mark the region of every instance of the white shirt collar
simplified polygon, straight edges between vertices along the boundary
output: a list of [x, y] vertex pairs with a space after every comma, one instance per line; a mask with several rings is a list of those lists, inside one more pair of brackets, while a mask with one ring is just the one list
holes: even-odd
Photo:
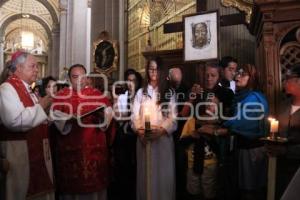
[[300, 106], [292, 105], [291, 108], [290, 113], [291, 115], [298, 111], [300, 108]]
[[155, 88], [150, 84], [148, 84], [148, 90], [152, 91], [153, 90], [157, 90], [158, 87], [155, 87]]
[[30, 85], [26, 82], [22, 80], [22, 82], [29, 93], [30, 91], [31, 93], [31, 85]]

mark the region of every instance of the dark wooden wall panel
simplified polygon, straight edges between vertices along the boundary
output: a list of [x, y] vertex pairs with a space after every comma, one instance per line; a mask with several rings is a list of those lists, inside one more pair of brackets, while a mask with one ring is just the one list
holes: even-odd
[[[246, 25], [232, 25], [234, 26], [220, 27], [220, 48], [221, 57], [223, 56], [230, 55], [238, 59], [240, 64], [245, 64], [247, 63], [254, 64], [255, 60], [255, 36], [251, 35]], [[240, 13], [237, 9], [229, 7], [229, 8], [225, 7], [221, 5], [220, 0], [209, 0], [207, 4], [208, 10], [219, 9], [220, 15], [227, 15], [231, 14]]]

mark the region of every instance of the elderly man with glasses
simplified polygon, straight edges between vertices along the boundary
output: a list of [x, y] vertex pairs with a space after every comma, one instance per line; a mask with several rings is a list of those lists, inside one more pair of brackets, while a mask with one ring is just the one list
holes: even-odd
[[52, 101], [51, 96], [46, 96], [42, 98], [38, 98], [32, 91], [30, 85], [37, 80], [38, 68], [36, 57], [28, 53], [19, 51], [12, 55], [11, 70], [13, 74], [9, 76], [7, 80], [0, 86], [0, 143], [1, 147], [0, 152], [0, 156], [6, 159], [4, 172], [6, 176], [5, 187], [5, 195], [1, 194], [1, 197], [7, 200], [23, 200], [28, 198], [33, 199], [54, 199], [54, 189], [52, 171], [52, 164], [50, 150], [47, 119], [48, 117], [46, 113]]

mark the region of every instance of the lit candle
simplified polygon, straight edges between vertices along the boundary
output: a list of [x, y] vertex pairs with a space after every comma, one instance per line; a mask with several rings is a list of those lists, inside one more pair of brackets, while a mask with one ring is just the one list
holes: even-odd
[[276, 137], [276, 135], [274, 134], [278, 133], [279, 121], [273, 118], [269, 118], [270, 124], [270, 137], [273, 139], [277, 138]]
[[144, 114], [145, 122], [145, 129], [147, 130], [151, 130], [150, 115], [150, 113], [148, 109], [146, 107], [145, 110], [145, 116]]
[[274, 133], [277, 133], [278, 131], [279, 121], [275, 120], [272, 120], [271, 123], [271, 130], [270, 131]]
[[273, 118], [269, 118], [270, 124], [270, 132], [275, 133], [279, 132], [278, 131], [279, 123], [279, 121]]

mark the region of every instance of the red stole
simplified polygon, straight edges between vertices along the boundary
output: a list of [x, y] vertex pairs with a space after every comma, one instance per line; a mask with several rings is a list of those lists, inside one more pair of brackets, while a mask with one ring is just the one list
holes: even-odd
[[[0, 140], [4, 141], [15, 140], [26, 140], [27, 142], [29, 158], [30, 173], [29, 180], [29, 187], [27, 193], [27, 197], [32, 197], [43, 194], [53, 191], [53, 184], [49, 176], [45, 163], [43, 143], [43, 139], [48, 139], [48, 124], [42, 124], [28, 131], [18, 133], [9, 131], [7, 128], [2, 128], [1, 133], [1, 138]], [[17, 92], [19, 97], [25, 108], [34, 106], [34, 103], [31, 98], [30, 95], [22, 82], [17, 76], [13, 75], [6, 81], [14, 87]]]
[[[109, 166], [110, 162], [108, 146], [107, 142], [109, 137], [115, 133], [115, 127], [111, 124], [109, 128], [105, 133], [98, 128], [88, 128], [79, 126], [75, 121], [72, 125], [72, 131], [67, 135], [59, 135], [57, 138], [56, 153], [57, 151], [57, 179], [59, 191], [63, 193], [82, 193], [97, 192], [107, 188], [109, 181]], [[80, 105], [88, 103], [103, 103], [109, 107], [108, 99], [105, 97], [100, 97], [101, 93], [97, 89], [87, 87], [80, 91], [85, 96], [90, 97], [90, 99], [81, 98], [76, 91], [69, 88], [65, 88], [58, 93], [57, 96], [67, 96], [72, 92], [72, 97], [65, 99], [54, 99], [54, 103], [66, 103], [72, 105], [73, 114], [78, 114]], [[69, 106], [59, 105], [54, 107], [55, 110], [59, 110], [63, 112], [71, 113]], [[81, 108], [81, 113], [89, 112], [97, 107], [97, 105], [87, 105]], [[98, 119], [92, 115], [84, 118], [83, 122], [87, 124], [91, 124]], [[91, 96], [95, 96], [97, 98], [91, 98]]]

